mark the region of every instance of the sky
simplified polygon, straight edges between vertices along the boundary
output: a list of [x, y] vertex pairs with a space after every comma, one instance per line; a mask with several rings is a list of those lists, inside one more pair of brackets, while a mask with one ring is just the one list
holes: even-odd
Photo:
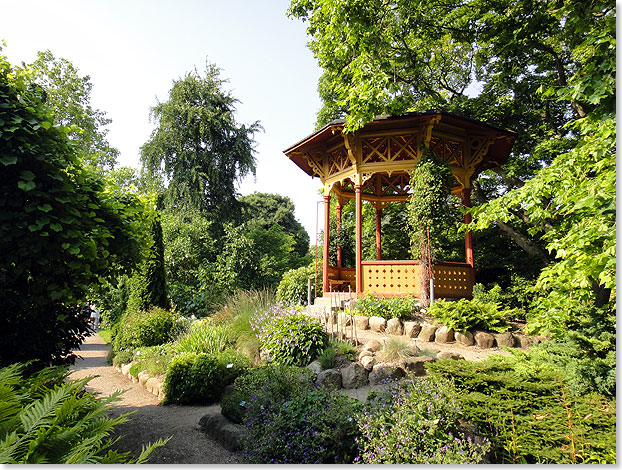
[[238, 123], [247, 124], [259, 121], [265, 131], [255, 135], [257, 170], [256, 175], [245, 178], [237, 189], [243, 196], [255, 191], [277, 193], [289, 197], [295, 205], [297, 218], [305, 227], [313, 244], [315, 240], [318, 191], [322, 186], [318, 178], [310, 178], [283, 154], [284, 150], [313, 132], [317, 111], [322, 106], [316, 89], [321, 70], [307, 45], [308, 39], [304, 22], [286, 17], [289, 0], [39, 0], [0, 0], [0, 39], [7, 43], [2, 52], [14, 66], [34, 61], [38, 51], [50, 50], [55, 57], [70, 60], [82, 76], [89, 76], [93, 85], [91, 106], [104, 112], [113, 122], [107, 127], [109, 143], [120, 151], [119, 165], [139, 167], [139, 149], [148, 139], [154, 126], [149, 120], [150, 107], [167, 100], [172, 83], [195, 69], [203, 75], [207, 61], [221, 68], [221, 78], [229, 80], [225, 87], [238, 101], [235, 117]]

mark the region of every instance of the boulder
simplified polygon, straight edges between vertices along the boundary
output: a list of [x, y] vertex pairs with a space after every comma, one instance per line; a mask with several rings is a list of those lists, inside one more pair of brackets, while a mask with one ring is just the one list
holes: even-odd
[[456, 342], [466, 346], [473, 346], [475, 343], [475, 341], [472, 333], [468, 331], [464, 331], [466, 332], [455, 332], [455, 334], [454, 334]]
[[437, 358], [439, 360], [446, 359], [459, 360], [463, 360], [465, 359], [461, 354], [453, 352], [445, 351], [443, 351], [438, 353]]
[[360, 361], [365, 357], [373, 357], [373, 352], [369, 350], [363, 350], [359, 353], [358, 358], [359, 362]]
[[129, 370], [133, 363], [127, 363], [129, 364], [125, 364], [121, 365], [121, 371], [123, 375], [128, 376], [129, 374]]
[[350, 315], [344, 312], [339, 312], [338, 315], [338, 323], [340, 327], [351, 326], [352, 324], [352, 319]]
[[234, 424], [230, 422], [223, 416], [219, 413], [211, 413], [213, 414], [204, 415], [199, 421], [199, 426], [202, 432], [221, 443], [225, 448], [233, 452], [234, 452], [240, 449], [240, 437], [243, 429], [243, 425]]
[[373, 370], [369, 374], [368, 380], [370, 385], [377, 385], [379, 384], [397, 380], [401, 378], [405, 375], [404, 370], [394, 364], [384, 363], [380, 363], [373, 366]]
[[419, 323], [410, 321], [412, 322], [404, 322], [404, 335], [410, 338], [416, 338], [419, 333], [421, 329], [421, 325]]
[[323, 369], [323, 368], [318, 360], [315, 360], [306, 366], [306, 367], [316, 374], [319, 374]]
[[379, 332], [384, 332], [387, 324], [386, 319], [380, 317], [374, 316], [373, 316], [369, 318], [369, 326], [372, 331]]
[[355, 316], [354, 317], [355, 325], [358, 331], [359, 330], [367, 330], [369, 327], [369, 317], [357, 315]]
[[516, 341], [514, 335], [510, 332], [503, 332], [505, 333], [500, 333], [495, 335], [497, 344], [500, 348], [502, 346], [509, 347], [515, 347], [516, 343]]
[[160, 388], [160, 384], [158, 380], [157, 379], [152, 377], [153, 378], [149, 378], [146, 382], [145, 387], [148, 391], [157, 395], [159, 392]]
[[401, 321], [397, 318], [392, 318], [387, 321], [386, 326], [385, 332], [388, 334], [395, 335], [402, 335], [403, 333], [403, 326]]
[[436, 360], [429, 356], [418, 356], [416, 357], [403, 358], [399, 362], [399, 364], [402, 369], [408, 373], [413, 373], [420, 376], [425, 374], [425, 363], [432, 362]]
[[150, 377], [148, 373], [146, 371], [142, 371], [138, 373], [138, 381], [141, 386], [144, 387], [146, 382]]
[[382, 343], [374, 339], [367, 341], [363, 346], [362, 350], [365, 351], [375, 352], [382, 348]]
[[316, 384], [319, 385], [331, 386], [337, 389], [340, 389], [342, 385], [342, 376], [339, 370], [332, 369], [328, 369], [320, 372], [317, 376]]
[[523, 349], [527, 349], [532, 345], [532, 341], [530, 337], [526, 335], [522, 334], [518, 334], [514, 336], [516, 337], [516, 338], [520, 348]]
[[418, 337], [421, 340], [427, 342], [433, 342], [435, 337], [436, 330], [439, 329], [437, 325], [430, 324], [425, 322], [421, 327]]
[[375, 359], [374, 357], [370, 355], [371, 356], [366, 356], [364, 357], [360, 360], [361, 364], [366, 370], [371, 371], [375, 363]]
[[359, 363], [354, 363], [349, 366], [341, 370], [342, 380], [342, 387], [345, 389], [350, 389], [362, 387], [368, 384], [368, 376], [369, 372]]
[[492, 334], [482, 331], [476, 331], [474, 335], [474, 339], [477, 346], [483, 349], [489, 349], [495, 347], [495, 338]]
[[436, 330], [435, 335], [435, 342], [444, 344], [449, 343], [454, 341], [454, 330], [446, 326], [442, 326]]

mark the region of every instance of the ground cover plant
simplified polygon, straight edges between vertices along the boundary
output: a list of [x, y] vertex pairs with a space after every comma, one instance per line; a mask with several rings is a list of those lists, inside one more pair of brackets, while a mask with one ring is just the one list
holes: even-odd
[[109, 405], [119, 399], [120, 392], [104, 398], [95, 396], [84, 389], [90, 378], [72, 381], [67, 380], [68, 372], [66, 367], [46, 368], [29, 377], [23, 375], [24, 364], [14, 364], [0, 370], [0, 464], [82, 464], [145, 463], [154, 449], [164, 445], [166, 441], [159, 440], [155, 443], [146, 445], [140, 455], [134, 456], [111, 449], [118, 439], [111, 439], [114, 427], [129, 420], [127, 413], [113, 419], [107, 415]]

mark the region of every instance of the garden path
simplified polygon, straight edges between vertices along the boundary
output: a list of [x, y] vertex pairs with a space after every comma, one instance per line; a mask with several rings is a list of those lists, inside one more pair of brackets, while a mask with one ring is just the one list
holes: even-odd
[[229, 451], [200, 431], [198, 425], [199, 419], [204, 415], [211, 412], [220, 411], [220, 406], [179, 406], [175, 405], [159, 406], [157, 397], [148, 392], [138, 384], [130, 381], [108, 364], [106, 359], [110, 348], [97, 333], [88, 337], [77, 352], [80, 357], [71, 368], [71, 379], [95, 376], [88, 384], [88, 389], [99, 395], [108, 396], [118, 390], [126, 390], [119, 401], [114, 404], [109, 412], [110, 416], [115, 417], [128, 412], [135, 411], [128, 422], [116, 427], [116, 433], [122, 437], [115, 447], [122, 451], [131, 451], [138, 455], [143, 445], [161, 438], [173, 437], [166, 445], [154, 451], [148, 463], [152, 464], [227, 464], [240, 462], [235, 454]]

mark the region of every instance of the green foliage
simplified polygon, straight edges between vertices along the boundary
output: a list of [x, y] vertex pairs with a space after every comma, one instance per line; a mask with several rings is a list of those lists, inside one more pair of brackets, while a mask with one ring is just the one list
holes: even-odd
[[0, 135], [2, 143], [0, 190], [0, 251], [3, 255], [0, 264], [0, 303], [2, 310], [0, 317], [0, 365], [35, 359], [42, 360], [41, 364], [73, 362], [72, 350], [79, 345], [87, 332], [87, 319], [81, 316], [79, 305], [84, 304], [86, 296], [106, 278], [126, 271], [136, 263], [141, 244], [141, 214], [144, 206], [136, 196], [123, 192], [93, 170], [84, 168], [83, 162], [66, 135], [72, 130], [58, 123], [45, 103], [45, 91], [37, 87], [28, 89], [26, 85], [30, 78], [13, 69], [4, 57], [0, 56]]
[[525, 320], [530, 310], [535, 299], [534, 282], [516, 274], [510, 275], [511, 283], [504, 289], [497, 283], [488, 284], [488, 289], [483, 285], [479, 283], [475, 284], [473, 288], [473, 298], [486, 303], [497, 303], [505, 306], [508, 311], [508, 317], [514, 319]]
[[191, 208], [198, 209], [212, 221], [212, 235], [219, 239], [225, 222], [234, 220], [239, 212], [239, 205], [236, 200], [236, 183], [249, 173], [255, 171], [254, 147], [253, 136], [261, 128], [257, 122], [247, 126], [236, 122], [234, 116], [236, 100], [223, 87], [225, 81], [220, 78], [220, 71], [215, 65], [207, 63], [204, 76], [195, 71], [187, 74], [183, 79], [175, 80], [169, 93], [169, 99], [153, 107], [151, 113], [156, 126], [150, 138], [141, 149], [141, 160], [144, 170], [155, 176], [160, 175], [161, 170], [168, 184], [164, 199], [166, 207], [177, 210]]
[[248, 368], [248, 359], [236, 351], [228, 349], [214, 354], [197, 353], [183, 353], [174, 357], [167, 371], [164, 383], [166, 394], [165, 404], [211, 404], [220, 400], [225, 387], [231, 383]]
[[184, 322], [181, 316], [175, 312], [162, 309], [162, 308], [155, 307], [146, 312], [142, 311], [129, 311], [124, 315], [115, 329], [112, 340], [113, 351], [117, 352], [123, 350], [133, 350], [140, 347], [147, 346], [157, 346], [174, 340], [184, 331], [185, 327]]
[[140, 455], [135, 457], [109, 449], [118, 439], [111, 438], [116, 426], [128, 421], [129, 412], [113, 419], [107, 415], [111, 404], [119, 400], [120, 391], [106, 398], [96, 397], [84, 389], [90, 378], [73, 381], [65, 381], [69, 373], [63, 368], [46, 368], [29, 377], [23, 375], [24, 366], [19, 363], [0, 369], [0, 464], [80, 464], [145, 463], [154, 449], [164, 445], [167, 441], [160, 440], [144, 447]]
[[427, 366], [428, 375], [434, 380], [451, 377], [458, 392], [456, 400], [470, 422], [477, 427], [478, 433], [487, 436], [491, 442], [493, 463], [574, 463], [601, 458], [615, 448], [615, 402], [595, 394], [587, 394], [575, 396], [568, 394], [561, 371], [546, 367], [532, 366], [520, 360], [497, 355], [480, 362], [439, 361]]
[[216, 325], [208, 319], [204, 319], [193, 323], [187, 333], [179, 337], [173, 346], [176, 353], [203, 353], [212, 354], [224, 350], [233, 345], [234, 341], [230, 329], [229, 325]]
[[296, 395], [285, 401], [274, 401], [269, 408], [264, 405], [266, 398], [260, 393], [249, 401], [244, 421], [245, 426], [241, 441], [245, 460], [250, 463], [272, 464], [276, 463], [293, 464], [328, 463], [335, 464], [352, 463], [357, 451], [355, 440], [357, 433], [355, 416], [362, 406], [360, 402], [326, 388], [318, 388]]
[[461, 299], [457, 301], [447, 301], [440, 299], [433, 304], [428, 310], [428, 314], [435, 318], [439, 323], [455, 330], [463, 332], [469, 329], [477, 329], [490, 330], [498, 332], [504, 332], [510, 327], [506, 322], [510, 312], [501, 309], [499, 304], [495, 302], [486, 302], [476, 299]]
[[[306, 305], [308, 298], [308, 279], [312, 279], [312, 289], [315, 285], [315, 262], [309, 265], [287, 271], [283, 276], [277, 288], [276, 295], [276, 300], [289, 305]], [[322, 275], [320, 271], [317, 278], [319, 292], [315, 293], [314, 297], [322, 296]]]
[[154, 211], [150, 216], [149, 224], [150, 226], [150, 236], [146, 247], [147, 253], [146, 258], [133, 275], [129, 282], [129, 295], [127, 303], [127, 309], [131, 311], [136, 310], [141, 310], [145, 311], [153, 307], [158, 307], [165, 309], [170, 307], [167, 292], [166, 277], [164, 263], [164, 249], [162, 237], [162, 228], [160, 222], [160, 217], [158, 213]]
[[282, 316], [274, 319], [263, 329], [259, 338], [261, 347], [266, 351], [274, 362], [278, 364], [305, 366], [311, 362], [324, 348], [327, 342], [327, 336], [318, 320], [309, 317], [301, 313], [288, 316]]
[[[294, 397], [306, 392], [313, 382], [315, 377], [314, 373], [308, 369], [294, 366], [272, 365], [266, 365], [250, 369], [234, 380], [235, 391], [221, 400], [222, 414], [233, 422], [242, 423], [249, 404], [253, 401], [256, 406], [263, 406], [264, 411], [278, 409], [281, 403], [290, 400]], [[257, 404], [261, 401], [261, 405]]]
[[386, 298], [373, 295], [366, 295], [365, 297], [358, 299], [354, 306], [357, 315], [368, 316], [366, 317], [376, 316], [387, 319], [393, 318], [406, 319], [412, 318], [413, 314], [417, 311], [417, 302], [415, 296], [401, 297], [394, 297]]
[[[130, 367], [129, 372], [132, 376], [137, 377], [140, 372], [144, 371], [148, 372], [150, 376], [164, 375], [173, 357], [174, 352], [172, 344], [168, 343], [162, 345], [146, 347], [141, 347], [135, 350], [132, 358], [135, 363]], [[115, 360], [118, 358], [115, 355]]]
[[451, 384], [441, 379], [434, 381], [421, 377], [390, 386], [383, 390], [371, 392], [365, 406], [365, 411], [358, 421], [361, 436], [357, 439], [360, 449], [360, 463], [369, 464], [466, 464], [480, 463], [483, 456], [490, 447], [489, 443], [475, 444], [470, 436], [466, 435], [460, 421], [464, 416], [457, 404]]
[[338, 355], [345, 356], [348, 360], [353, 361], [359, 351], [353, 345], [347, 342], [334, 340], [333, 338], [329, 338], [328, 343], [324, 350], [317, 358], [317, 359], [325, 370], [333, 367], [335, 358]]

